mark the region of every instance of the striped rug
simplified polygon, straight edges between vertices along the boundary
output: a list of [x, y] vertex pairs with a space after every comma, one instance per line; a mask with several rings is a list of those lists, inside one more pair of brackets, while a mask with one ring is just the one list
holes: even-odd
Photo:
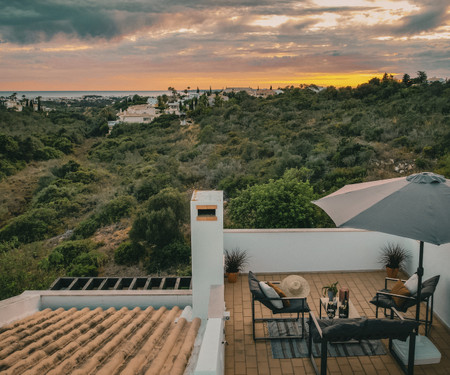
[[[356, 343], [328, 344], [328, 357], [364, 356], [383, 355], [387, 353], [385, 348], [380, 340], [362, 340]], [[270, 340], [273, 358], [277, 359], [300, 358], [304, 358], [308, 357], [308, 348], [307, 350], [309, 325], [306, 322], [306, 337], [302, 340], [298, 339]], [[268, 330], [271, 337], [288, 334], [293, 335], [301, 335], [301, 323], [289, 322], [276, 322], [272, 321], [268, 323]], [[312, 350], [314, 357], [320, 357], [320, 344], [313, 341]]]

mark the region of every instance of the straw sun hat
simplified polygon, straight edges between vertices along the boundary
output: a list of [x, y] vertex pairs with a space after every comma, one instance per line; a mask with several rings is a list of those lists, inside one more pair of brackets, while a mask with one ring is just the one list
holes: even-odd
[[288, 297], [307, 297], [310, 292], [310, 288], [308, 283], [303, 277], [296, 275], [290, 275], [285, 278], [281, 281], [280, 288], [286, 295]]

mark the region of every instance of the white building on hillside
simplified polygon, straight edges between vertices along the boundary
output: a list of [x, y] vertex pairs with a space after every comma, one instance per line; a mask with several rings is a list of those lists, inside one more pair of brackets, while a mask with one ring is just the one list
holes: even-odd
[[123, 111], [122, 110], [118, 113], [119, 121], [127, 123], [149, 123], [159, 116], [156, 109], [153, 105], [144, 104], [140, 105], [130, 106], [127, 110]]

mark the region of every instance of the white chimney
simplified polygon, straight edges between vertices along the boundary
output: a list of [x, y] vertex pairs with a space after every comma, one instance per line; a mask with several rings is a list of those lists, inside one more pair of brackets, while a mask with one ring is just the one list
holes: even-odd
[[196, 191], [193, 192], [191, 203], [191, 229], [192, 275], [193, 311], [193, 315], [204, 319], [208, 317], [208, 310], [210, 291], [211, 286], [216, 285], [223, 285], [224, 280], [223, 259], [223, 191]]

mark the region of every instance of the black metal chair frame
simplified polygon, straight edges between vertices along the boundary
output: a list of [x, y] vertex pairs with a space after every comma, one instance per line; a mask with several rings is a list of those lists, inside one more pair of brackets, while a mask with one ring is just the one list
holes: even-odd
[[[323, 337], [323, 333], [317, 319], [314, 314], [310, 312], [309, 324], [310, 326], [308, 344], [308, 354], [316, 375], [327, 375], [327, 370], [328, 344], [330, 341]], [[392, 341], [395, 337], [395, 333], [390, 337], [384, 337], [389, 339], [389, 351], [406, 375], [413, 375], [414, 371], [415, 349], [416, 334], [413, 328], [409, 336], [408, 363], [406, 366], [403, 362], [394, 350], [393, 351]], [[312, 352], [312, 344], [313, 336], [311, 333], [313, 324], [314, 324], [321, 338], [321, 342], [320, 371], [316, 363]], [[403, 316], [394, 308], [393, 309], [394, 313], [402, 320], [404, 320]], [[355, 338], [349, 336], [345, 341], [350, 341]]]
[[[254, 341], [259, 340], [301, 339], [305, 337], [305, 319], [304, 314], [310, 310], [305, 297], [298, 297], [268, 298], [261, 289], [260, 282], [253, 273], [254, 272], [249, 271], [249, 286], [252, 297], [251, 305], [252, 311], [252, 333]], [[262, 323], [274, 321], [277, 322], [287, 321], [296, 322], [300, 321], [300, 312], [302, 315], [302, 331], [301, 335], [285, 335], [273, 337], [267, 336], [266, 335], [258, 337], [256, 335], [256, 323]], [[259, 302], [270, 310], [272, 314], [272, 317], [268, 318], [256, 318], [255, 313], [255, 301]], [[272, 303], [273, 300], [280, 301], [290, 301], [291, 305], [280, 309], [275, 307]], [[296, 318], [277, 318], [273, 317], [274, 314], [285, 314], [297, 314]], [[274, 284], [278, 284], [281, 282], [274, 281], [270, 282]]]
[[[310, 310], [306, 302], [306, 297], [295, 297], [273, 298], [255, 298], [252, 292], [252, 331], [254, 340], [269, 340], [292, 339], [303, 339], [305, 336], [305, 318], [304, 314]], [[283, 313], [283, 309], [270, 308], [261, 301], [265, 301], [271, 303], [272, 300], [281, 301], [286, 300], [290, 301], [295, 300], [302, 300], [302, 306], [301, 311], [296, 312], [296, 318], [277, 318], [273, 317], [269, 318], [255, 318], [255, 301], [261, 302], [265, 306], [271, 310], [273, 314], [279, 314]], [[255, 329], [256, 327], [256, 323], [263, 323], [272, 321], [281, 322], [298, 322], [300, 319], [300, 312], [302, 315], [302, 335], [296, 335], [278, 336], [272, 337], [266, 336], [256, 337]], [[270, 282], [274, 284], [279, 284], [279, 282], [275, 281]]]
[[[420, 318], [418, 321], [424, 324], [425, 330], [425, 336], [428, 336], [429, 331], [432, 325], [433, 319], [433, 299], [434, 293], [429, 296], [421, 299], [421, 302], [426, 302], [426, 316], [425, 320]], [[376, 318], [378, 318], [378, 309], [383, 307], [378, 306], [379, 295], [384, 295], [390, 297], [398, 297], [403, 299], [417, 302], [417, 298], [410, 296], [401, 295], [395, 294], [389, 292], [381, 291], [377, 291], [376, 295], [376, 299], [377, 303], [375, 304], [376, 308]], [[400, 281], [404, 282], [408, 280], [393, 278], [385, 277], [385, 290], [389, 289], [387, 285], [389, 281], [395, 282]], [[390, 314], [387, 313], [388, 308], [384, 307], [384, 313], [385, 317], [392, 317], [392, 310]], [[411, 306], [405, 309], [399, 309], [403, 312], [406, 312]], [[404, 317], [404, 319], [417, 320], [414, 318]]]

